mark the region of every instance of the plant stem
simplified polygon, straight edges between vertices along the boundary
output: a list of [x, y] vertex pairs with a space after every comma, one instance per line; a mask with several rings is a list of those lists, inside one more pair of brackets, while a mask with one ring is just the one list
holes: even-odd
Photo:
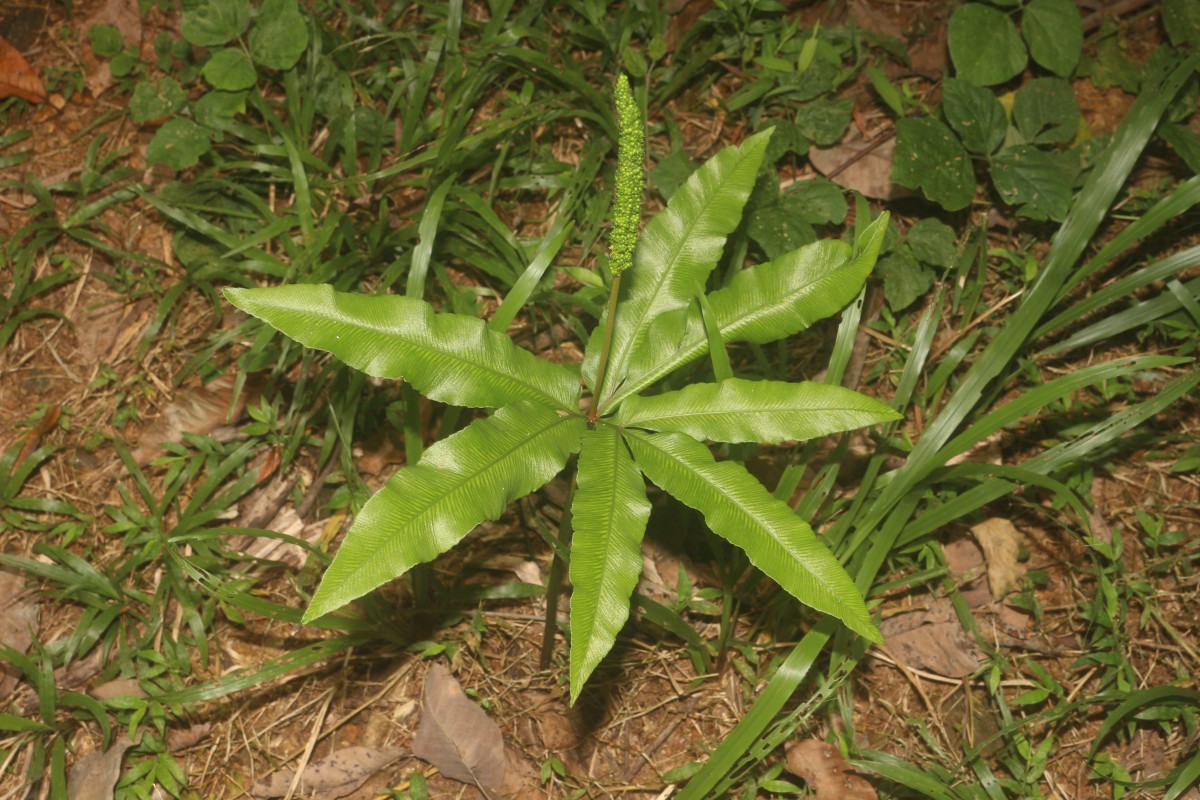
[[[557, 616], [559, 595], [561, 591], [566, 563], [555, 548], [547, 580], [546, 595], [546, 613], [539, 662], [539, 669], [548, 669], [553, 654], [554, 642], [557, 631]], [[564, 548], [569, 548], [573, 532], [573, 518], [571, 512], [576, 483], [572, 477], [571, 487], [563, 509], [558, 530], [558, 538]]]
[[598, 399], [602, 391], [609, 357], [618, 297], [620, 289], [621, 275], [617, 274], [613, 279], [608, 306], [602, 349], [600, 355], [596, 381], [593, 393], [590, 398], [586, 417], [589, 422], [595, 422], [599, 414]]

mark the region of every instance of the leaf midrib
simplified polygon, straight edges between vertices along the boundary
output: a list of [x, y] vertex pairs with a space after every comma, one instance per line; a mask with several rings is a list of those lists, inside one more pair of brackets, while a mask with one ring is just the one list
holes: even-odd
[[[754, 514], [741, 502], [732, 495], [722, 494], [741, 515], [755, 524], [755, 526], [770, 533], [770, 540], [791, 558], [794, 564], [816, 584], [820, 586], [822, 592], [841, 603], [836, 593], [827, 587], [805, 564], [802, 558], [777, 536], [775, 526], [766, 524], [764, 520]], [[707, 476], [678, 459], [672, 454], [655, 444], [648, 435], [639, 435], [641, 441], [684, 469], [696, 474], [705, 485], [710, 485]], [[658, 434], [659, 436], [686, 435], [677, 433], [673, 434]], [[796, 518], [797, 524], [804, 525], [803, 521]], [[707, 513], [701, 508], [701, 513], [707, 517]], [[714, 460], [713, 465], [721, 463]]]
[[734, 409], [719, 411], [704, 411], [673, 413], [669, 415], [663, 414], [657, 414], [653, 416], [625, 420], [623, 424], [634, 427], [656, 421], [701, 419], [706, 418], [718, 418], [734, 416], [756, 416], [790, 414], [820, 415], [826, 413], [849, 412], [863, 412], [863, 409], [852, 407], [826, 407], [801, 409], [789, 408]]
[[[439, 492], [416, 513], [412, 514], [404, 524], [405, 530], [424, 519], [440, 505], [448, 503], [448, 498], [455, 496], [468, 487], [473, 485], [476, 480], [489, 473], [504, 461], [521, 453], [536, 439], [548, 433], [556, 427], [564, 423], [570, 418], [563, 417], [552, 420], [536, 431], [532, 431], [519, 445], [501, 453], [482, 468], [469, 473], [450, 473], [462, 480], [445, 491]], [[368, 566], [369, 561], [358, 567], [342, 581], [347, 582]], [[438, 473], [446, 474], [445, 468], [431, 468]], [[386, 483], [383, 490], [387, 490]]]
[[[534, 396], [527, 399], [550, 400], [549, 406], [553, 408], [564, 408], [570, 410], [569, 405], [565, 404], [542, 388], [531, 383], [525, 382], [494, 368], [464, 358], [452, 352], [414, 343], [412, 338], [393, 329], [364, 324], [360, 318], [346, 315], [338, 309], [339, 322], [364, 331], [396, 338], [420, 353], [423, 358], [429, 359], [433, 356], [456, 362], [476, 371], [483, 372], [511, 385], [534, 391]], [[446, 319], [438, 311], [432, 309], [431, 314], [435, 320]], [[301, 314], [306, 313], [307, 309], [297, 309]], [[532, 353], [517, 348], [535, 358]], [[490, 335], [491, 331], [485, 331], [485, 337]], [[463, 315], [465, 319], [477, 319]], [[552, 363], [539, 360], [539, 363]]]
[[[591, 647], [594, 641], [593, 634], [597, 626], [597, 613], [599, 606], [599, 598], [603, 590], [612, 591], [612, 570], [608, 568], [610, 564], [610, 557], [614, 544], [612, 532], [615, 515], [613, 511], [619, 492], [617, 473], [617, 456], [614, 451], [613, 461], [612, 480], [607, 481], [609, 490], [607, 494], [605, 508], [607, 512], [603, 527], [607, 532], [603, 537], [603, 570], [601, 580], [595, 583], [596, 591], [592, 598], [596, 601], [592, 609], [589, 629], [586, 633], [588, 648], [587, 656], [591, 656]], [[614, 430], [614, 450], [621, 447], [622, 443], [619, 431]], [[586, 586], [585, 582], [580, 588]]]
[[[644, 323], [655, 301], [661, 294], [662, 288], [673, 274], [675, 266], [680, 259], [687, 242], [692, 238], [692, 232], [727, 184], [745, 156], [744, 144], [738, 148], [737, 160], [702, 205], [701, 210], [686, 227], [672, 256], [654, 284], [654, 291], [648, 295], [642, 304], [637, 321], [627, 339], [622, 345], [620, 352], [614, 352], [611, 359], [621, 368], [627, 366], [628, 356], [636, 344], [640, 334], [645, 327]], [[611, 403], [616, 392], [609, 395], [606, 404]], [[669, 207], [662, 214], [670, 213]]]
[[[681, 345], [674, 353], [655, 368], [627, 383], [609, 398], [609, 404], [616, 404], [643, 389], [655, 380], [664, 376], [682, 364], [700, 355], [700, 351], [706, 350], [708, 342], [704, 329], [700, 327], [697, 332]], [[752, 309], [743, 315], [735, 316], [726, 321], [717, 320], [717, 326], [725, 344], [739, 340], [734, 337], [740, 334], [736, 328], [747, 327], [762, 317], [779, 312], [780, 308], [790, 305], [798, 295], [819, 289], [822, 284], [836, 277], [835, 273], [829, 273], [809, 283], [800, 285], [773, 304]], [[838, 269], [845, 268], [843, 263]], [[693, 318], [689, 315], [688, 322]]]

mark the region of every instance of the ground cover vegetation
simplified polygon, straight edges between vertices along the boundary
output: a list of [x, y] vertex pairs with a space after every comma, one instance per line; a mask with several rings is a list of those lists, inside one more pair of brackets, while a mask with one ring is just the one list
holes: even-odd
[[1200, 512], [1198, 244], [1200, 16], [1186, 0], [1127, 3], [1109, 15], [1066, 0], [910, 4], [620, 3], [122, 2], [4, 11], [0, 35], [27, 54], [47, 85], [0, 101], [0, 526], [0, 785], [5, 797], [373, 796], [967, 798], [1191, 796], [1200, 773], [1200, 645], [1194, 612]]

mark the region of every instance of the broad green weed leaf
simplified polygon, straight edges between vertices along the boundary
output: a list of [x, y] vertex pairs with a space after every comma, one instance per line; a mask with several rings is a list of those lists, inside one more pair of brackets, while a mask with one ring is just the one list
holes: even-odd
[[851, 121], [854, 98], [833, 99], [822, 97], [804, 104], [797, 111], [795, 124], [802, 134], [819, 146], [828, 146], [839, 142], [845, 133]]
[[925, 294], [933, 285], [934, 276], [931, 270], [921, 264], [914, 258], [909, 249], [901, 249], [882, 257], [876, 267], [876, 272], [883, 284], [885, 298], [892, 311], [900, 311], [908, 307], [918, 298]]
[[214, 53], [204, 66], [203, 71], [204, 78], [214, 89], [233, 92], [249, 89], [255, 85], [257, 76], [254, 65], [244, 51], [237, 47], [221, 49]]
[[435, 313], [433, 307], [420, 299], [391, 295], [367, 296], [333, 291], [332, 286], [307, 284], [258, 289], [225, 289], [226, 296], [233, 304], [307, 346], [329, 352], [351, 366], [375, 377], [404, 378], [429, 398], [450, 404], [473, 407], [500, 407], [521, 400], [578, 411], [579, 385], [568, 370], [540, 359], [513, 344], [506, 335], [489, 329], [485, 321], [461, 315]]
[[917, 119], [907, 118], [896, 121], [896, 146], [893, 159], [892, 181], [912, 189], [920, 189], [927, 199], [937, 203], [949, 211], [957, 211], [968, 206], [974, 197], [976, 183], [970, 158], [953, 132], [938, 120], [929, 117]]
[[106, 24], [99, 24], [89, 28], [87, 34], [90, 46], [95, 54], [101, 58], [112, 59], [122, 52], [124, 48], [124, 37], [116, 27]]
[[919, 221], [911, 227], [905, 240], [918, 260], [936, 267], [945, 268], [952, 266], [957, 255], [957, 238], [953, 229], [936, 219], [928, 218]]
[[1161, 13], [1163, 24], [1172, 45], [1179, 47], [1190, 45], [1194, 48], [1200, 49], [1200, 5], [1192, 0], [1163, 0]]
[[1126, 54], [1127, 44], [1123, 38], [1120, 25], [1110, 16], [1105, 16], [1096, 35], [1097, 42], [1095, 56], [1084, 55], [1078, 74], [1088, 76], [1097, 87], [1106, 89], [1115, 86], [1119, 86], [1131, 94], [1135, 94], [1140, 87], [1142, 67]]
[[1007, 204], [1018, 206], [1018, 215], [1040, 220], [1049, 219], [1059, 221], [1064, 218], [1070, 205], [1072, 176], [1069, 170], [1054, 156], [1036, 147], [1028, 145], [1019, 145], [1004, 150], [993, 159], [991, 174], [995, 187]]
[[135, 122], [142, 123], [169, 117], [183, 107], [187, 101], [187, 94], [176, 80], [168, 76], [159, 81], [140, 81], [135, 87], [129, 102], [130, 113]]
[[245, 112], [245, 107], [246, 92], [229, 92], [215, 90], [208, 92], [192, 105], [192, 110], [197, 122], [213, 131], [225, 131], [229, 129], [238, 115]]
[[800, 519], [786, 504], [774, 497], [738, 462], [716, 462], [707, 446], [681, 433], [647, 434], [629, 430], [626, 437], [636, 462], [651, 481], [687, 505], [701, 512], [712, 531], [746, 552], [751, 562], [802, 603], [841, 620], [852, 630], [872, 641], [882, 641], [856, 586], [825, 545], [818, 541], [809, 525]]
[[1200, 137], [1189, 128], [1184, 125], [1163, 125], [1158, 132], [1160, 137], [1170, 145], [1191, 171], [1195, 174], [1200, 174]]
[[816, 232], [812, 226], [787, 198], [780, 198], [755, 209], [752, 213], [746, 229], [747, 233], [759, 246], [768, 259], [774, 259], [817, 240]]
[[206, 131], [190, 120], [182, 117], [175, 117], [163, 125], [156, 133], [147, 148], [147, 160], [151, 163], [160, 163], [176, 170], [187, 169], [197, 164], [201, 156], [211, 149], [211, 142]]
[[1065, 78], [1071, 76], [1082, 52], [1083, 30], [1080, 12], [1071, 0], [1033, 0], [1024, 9], [1022, 19], [1022, 34], [1034, 61], [1057, 75]]
[[963, 79], [948, 78], [943, 82], [942, 112], [950, 126], [957, 133], [966, 149], [974, 154], [987, 155], [993, 152], [1003, 143], [1008, 126], [1008, 121], [1003, 107], [991, 91]]
[[782, 199], [789, 210], [813, 225], [840, 224], [845, 218], [848, 209], [844, 189], [820, 176], [794, 184], [782, 195]]
[[[710, 294], [708, 298], [723, 339], [727, 342], [742, 341], [763, 344], [797, 333], [817, 321], [837, 312], [857, 295], [875, 263], [887, 229], [888, 215], [883, 214], [868, 230], [863, 251], [853, 258], [850, 246], [838, 241], [824, 240], [792, 252], [775, 261], [737, 272], [727, 286]], [[707, 353], [708, 341], [699, 311], [694, 308], [683, 321], [669, 319], [651, 328], [647, 339], [658, 337], [664, 344], [646, 348], [646, 353], [661, 353], [655, 361], [648, 355], [633, 362], [629, 381], [613, 398], [615, 403], [647, 387], [679, 367]]]
[[180, 25], [180, 33], [190, 44], [207, 47], [224, 44], [244, 33], [250, 23], [250, 8], [248, 0], [203, 0], [184, 12]]
[[[740, 147], [725, 148], [696, 171], [672, 196], [668, 207], [647, 224], [638, 241], [633, 267], [624, 278], [621, 304], [614, 325], [606, 388], [610, 397], [625, 376], [633, 355], [644, 347], [645, 334], [652, 321], [664, 313], [684, 310], [703, 289], [705, 280], [722, 255], [725, 239], [740, 223], [741, 211], [752, 190], [771, 130], [749, 137]], [[594, 383], [599, 356], [600, 337], [593, 336], [584, 359], [583, 374], [588, 384]]]
[[272, 69], [285, 70], [293, 67], [308, 46], [309, 36], [307, 24], [300, 12], [296, 0], [265, 0], [255, 25], [248, 38], [249, 50], [255, 62]]
[[810, 141], [795, 124], [785, 121], [771, 120], [774, 130], [764, 156], [764, 162], [769, 165], [773, 165], [781, 158], [790, 152], [799, 155], [807, 154], [810, 145]]
[[716, 383], [697, 383], [679, 390], [648, 397], [633, 396], [624, 401], [614, 419], [617, 424], [662, 432], [671, 431], [685, 433], [696, 439], [735, 443], [742, 442], [773, 443], [809, 439], [898, 419], [900, 415], [883, 403], [843, 387], [809, 382], [794, 383], [764, 380], [760, 381], [732, 378]]
[[638, 582], [642, 569], [641, 542], [649, 516], [650, 508], [641, 474], [631, 458], [617, 428], [609, 424], [584, 432], [578, 464], [577, 487], [572, 505], [573, 537], [571, 545], [570, 579], [573, 586], [570, 609], [571, 627], [570, 683], [572, 704], [593, 671], [610, 649], [628, 617], [631, 596]]
[[1080, 113], [1077, 100], [1069, 83], [1060, 78], [1039, 78], [1028, 81], [1019, 88], [1015, 94], [1012, 111], [1015, 125], [1027, 143], [1036, 144], [1068, 143], [1075, 138], [1080, 122]]
[[978, 3], [968, 3], [954, 10], [948, 24], [948, 42], [950, 54], [958, 76], [980, 86], [990, 86], [1006, 82], [1022, 72], [1027, 62], [1026, 48], [1011, 18], [1006, 14], [992, 7]]
[[669, 201], [673, 194], [695, 170], [696, 166], [684, 149], [677, 149], [659, 161], [649, 175], [649, 182], [659, 191], [663, 198]]
[[531, 402], [518, 402], [497, 411], [493, 416], [473, 422], [467, 428], [430, 446], [418, 463], [401, 469], [363, 507], [328, 569], [302, 620], [307, 623], [340, 607], [388, 581], [450, 549], [480, 522], [501, 517], [508, 503], [540, 488], [562, 469], [571, 453], [577, 451], [585, 423], [580, 416], [562, 416], [554, 410]]

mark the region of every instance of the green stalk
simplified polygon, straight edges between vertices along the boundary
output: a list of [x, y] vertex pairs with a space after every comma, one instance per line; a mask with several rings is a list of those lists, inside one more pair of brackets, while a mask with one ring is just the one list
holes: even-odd
[[[543, 636], [539, 659], [539, 668], [544, 670], [549, 668], [553, 653], [554, 642], [557, 631], [557, 621], [558, 603], [565, 571], [569, 564], [560, 554], [559, 550], [555, 548], [547, 578], [546, 597], [546, 613], [544, 621]], [[569, 548], [573, 534], [573, 517], [571, 512], [576, 488], [576, 476], [573, 476], [558, 528], [558, 538], [564, 549]]]
[[611, 346], [618, 295], [619, 295], [621, 277], [618, 273], [614, 278], [611, 289], [602, 346], [594, 391], [590, 399], [586, 417], [589, 422], [596, 422], [600, 409], [597, 403], [602, 391]]

